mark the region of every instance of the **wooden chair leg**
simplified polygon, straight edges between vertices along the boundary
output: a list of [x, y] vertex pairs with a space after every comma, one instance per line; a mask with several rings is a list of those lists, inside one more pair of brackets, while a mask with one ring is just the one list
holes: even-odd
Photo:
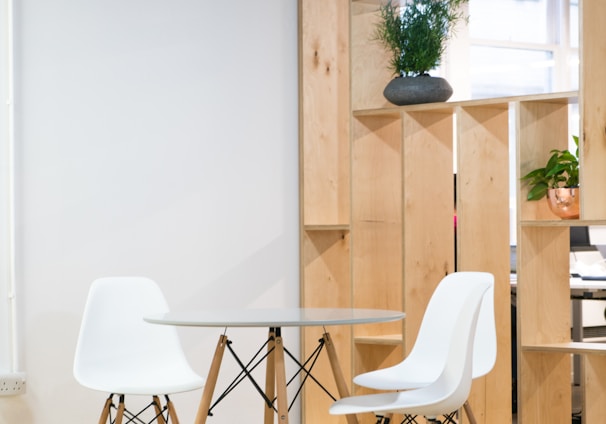
[[99, 420], [99, 424], [105, 424], [107, 423], [112, 403], [113, 394], [111, 394], [107, 399], [104, 406]]
[[120, 395], [119, 406], [118, 406], [116, 418], [114, 424], [122, 424], [125, 409], [124, 396], [125, 395]]
[[156, 419], [158, 424], [166, 424], [166, 422], [164, 419], [163, 413], [159, 397], [157, 395], [153, 395], [153, 403], [156, 415]]
[[168, 413], [170, 418], [171, 424], [179, 424], [179, 422], [175, 408], [173, 403], [167, 396], [166, 398]]
[[477, 422], [474, 415], [470, 405], [469, 405], [468, 401], [466, 401], [463, 406], [464, 409], [470, 423], [471, 424], [477, 424]]

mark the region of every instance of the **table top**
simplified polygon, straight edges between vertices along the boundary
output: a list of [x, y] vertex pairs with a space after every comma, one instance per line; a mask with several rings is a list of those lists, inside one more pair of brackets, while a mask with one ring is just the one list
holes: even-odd
[[215, 309], [172, 311], [167, 313], [145, 316], [144, 320], [151, 323], [181, 326], [220, 327], [289, 327], [342, 325], [389, 322], [400, 320], [406, 316], [403, 312], [390, 310], [347, 308], [291, 308], [269, 309], [254, 309], [250, 308], [234, 309]]

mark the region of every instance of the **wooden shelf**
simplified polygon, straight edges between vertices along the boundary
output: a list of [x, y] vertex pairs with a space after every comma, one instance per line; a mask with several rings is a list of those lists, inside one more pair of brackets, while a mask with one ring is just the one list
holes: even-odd
[[563, 343], [551, 343], [521, 346], [523, 351], [532, 352], [552, 352], [576, 354], [589, 354], [606, 355], [606, 343], [580, 342], [565, 342]]
[[366, 336], [362, 336], [354, 337], [354, 344], [383, 345], [397, 346], [403, 344], [403, 338], [401, 334], [386, 334], [388, 335]]
[[316, 232], [329, 231], [349, 231], [351, 227], [347, 224], [329, 224], [327, 225], [304, 225], [303, 228], [306, 231], [311, 232], [318, 231]]
[[606, 219], [596, 220], [597, 219], [588, 220], [574, 219], [566, 220], [562, 220], [546, 219], [544, 220], [521, 220], [519, 224], [523, 227], [561, 227], [584, 226], [602, 226], [606, 225]]
[[490, 107], [503, 108], [508, 107], [509, 104], [519, 102], [531, 102], [536, 101], [560, 104], [578, 103], [578, 91], [538, 94], [490, 98], [469, 100], [452, 102], [432, 103], [427, 104], [400, 106], [393, 106], [377, 108], [353, 110], [353, 115], [357, 117], [364, 116], [394, 116], [404, 112], [453, 112], [456, 107]]

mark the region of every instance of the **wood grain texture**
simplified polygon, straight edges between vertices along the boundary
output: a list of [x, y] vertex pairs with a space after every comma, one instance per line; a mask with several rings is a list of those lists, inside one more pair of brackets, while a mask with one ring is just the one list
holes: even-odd
[[[349, 222], [349, 129], [350, 125], [349, 38], [349, 0], [338, 0], [328, 2], [300, 1], [299, 10], [300, 25], [299, 48], [300, 72], [300, 137], [303, 141], [300, 145], [300, 158], [302, 203], [307, 206], [302, 210], [303, 221], [305, 225], [326, 224], [340, 224]], [[328, 28], [332, 32], [327, 36]]]
[[457, 109], [458, 144], [457, 149], [457, 215], [458, 271], [484, 271], [492, 273], [495, 278], [495, 319], [497, 330], [498, 356], [493, 370], [485, 377], [474, 380], [469, 400], [476, 421], [490, 423], [507, 422], [511, 409], [511, 391], [501, 389], [511, 386], [511, 349], [510, 326], [511, 319], [509, 270], [510, 219], [509, 208], [504, 206], [509, 204], [509, 111], [507, 103], [461, 107]]
[[603, 21], [606, 14], [606, 1], [585, 0], [580, 3], [580, 35], [581, 39], [580, 60], [580, 88], [582, 99], [580, 104], [581, 120], [581, 165], [580, 169], [582, 193], [581, 204], [581, 218], [588, 219], [603, 219], [606, 215], [606, 196], [604, 196], [604, 187], [606, 180], [606, 127], [606, 83], [603, 75], [604, 63], [606, 56], [606, 26]]

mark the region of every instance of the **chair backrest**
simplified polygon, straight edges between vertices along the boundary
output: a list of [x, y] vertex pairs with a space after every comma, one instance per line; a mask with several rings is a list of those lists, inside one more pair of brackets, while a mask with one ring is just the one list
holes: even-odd
[[[410, 353], [405, 360], [411, 363], [431, 363], [436, 364], [445, 363], [451, 334], [454, 329], [455, 322], [452, 318], [453, 308], [452, 300], [458, 293], [462, 293], [468, 286], [472, 287], [477, 283], [487, 284], [488, 288], [482, 298], [482, 303], [474, 347], [474, 354], [473, 377], [476, 378], [489, 372], [494, 365], [496, 358], [496, 334], [494, 316], [494, 275], [484, 272], [455, 272], [445, 276], [437, 286], [426, 308], [416, 341]], [[436, 366], [430, 374], [424, 369], [424, 380], [428, 383], [436, 380], [442, 369]]]
[[[430, 356], [414, 363], [418, 366], [407, 368], [413, 372], [431, 374], [426, 380], [430, 383], [420, 388], [410, 387], [410, 390], [395, 391], [344, 398], [334, 403], [330, 409], [330, 414], [353, 414], [365, 412], [384, 413], [397, 413], [407, 415], [422, 415], [428, 418], [433, 418], [453, 412], [460, 408], [466, 401], [471, 388], [474, 348], [474, 340], [477, 329], [477, 322], [485, 292], [492, 288], [492, 280], [488, 278], [471, 278], [462, 283], [457, 278], [451, 277], [442, 280], [432, 296], [425, 315], [421, 331], [421, 346], [415, 352], [425, 352]], [[384, 369], [389, 374], [400, 373], [396, 366]], [[425, 339], [434, 343], [429, 343], [430, 350], [425, 350]], [[443, 350], [444, 354], [432, 354]], [[402, 379], [408, 378], [402, 373]], [[438, 376], [434, 378], [436, 369]]]
[[478, 278], [469, 280], [455, 292], [451, 292], [450, 305], [451, 319], [453, 323], [448, 340], [447, 353], [445, 365], [437, 380], [429, 385], [417, 390], [426, 394], [431, 394], [435, 400], [420, 408], [416, 412], [429, 417], [433, 417], [454, 411], [461, 407], [467, 399], [471, 388], [475, 337], [482, 300], [486, 291], [493, 285], [485, 279]]
[[186, 362], [175, 327], [149, 324], [143, 320], [144, 315], [167, 312], [168, 306], [160, 289], [154, 281], [141, 277], [112, 277], [96, 279], [90, 288], [83, 315], [74, 361], [74, 376], [82, 385], [95, 388], [95, 383], [103, 369], [115, 371], [121, 369], [125, 373], [144, 372], [149, 369], [150, 363], [163, 363], [167, 366], [181, 362]]
[[490, 282], [490, 287], [485, 293], [483, 297], [478, 319], [474, 342], [473, 363], [473, 370], [472, 374], [474, 379], [481, 377], [489, 373], [493, 368], [495, 364], [497, 356], [497, 339], [495, 318], [494, 305], [494, 277], [490, 274], [484, 273], [464, 272], [469, 279], [485, 279]]

